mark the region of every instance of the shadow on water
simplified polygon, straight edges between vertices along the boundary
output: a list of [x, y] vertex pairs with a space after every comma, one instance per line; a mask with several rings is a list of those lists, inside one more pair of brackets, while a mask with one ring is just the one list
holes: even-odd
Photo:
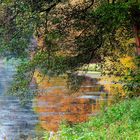
[[26, 107], [21, 107], [20, 101], [15, 97], [10, 96], [6, 95], [6, 92], [12, 80], [12, 75], [13, 75], [15, 70], [13, 64], [11, 63], [7, 63], [2, 59], [0, 59], [0, 140], [5, 140], [3, 139], [10, 140], [14, 140], [27, 139], [27, 137], [35, 137], [35, 132], [36, 134], [35, 127], [38, 122], [38, 118], [36, 114], [32, 111], [32, 103], [27, 104]]

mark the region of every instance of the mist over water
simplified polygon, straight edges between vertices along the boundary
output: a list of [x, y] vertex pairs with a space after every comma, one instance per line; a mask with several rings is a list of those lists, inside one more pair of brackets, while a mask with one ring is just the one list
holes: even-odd
[[3, 139], [10, 140], [16, 140], [25, 139], [30, 136], [33, 137], [35, 136], [35, 127], [38, 122], [37, 116], [32, 110], [32, 103], [29, 103], [25, 106], [27, 107], [22, 107], [18, 98], [7, 95], [6, 92], [12, 81], [12, 77], [15, 71], [14, 65], [11, 60], [11, 62], [7, 62], [3, 59], [0, 59], [0, 140], [5, 140]]
[[[8, 63], [5, 59], [0, 59], [0, 140], [22, 140], [32, 139], [36, 137], [38, 138], [43, 136], [43, 130], [48, 131], [57, 131], [62, 120], [66, 120], [70, 123], [77, 123], [86, 121], [90, 115], [94, 115], [99, 112], [100, 106], [100, 100], [102, 104], [107, 101], [107, 94], [104, 90], [103, 86], [98, 83], [98, 75], [93, 76], [93, 75], [86, 78], [83, 83], [76, 95], [69, 95], [68, 89], [66, 89], [66, 83], [65, 78], [59, 77], [55, 77], [48, 81], [47, 76], [40, 84], [40, 77], [37, 76], [39, 72], [36, 72], [36, 77], [34, 74], [35, 83], [39, 85], [33, 101], [28, 102], [25, 106], [21, 106], [20, 100], [16, 97], [11, 96], [6, 93], [9, 86], [12, 81], [12, 77], [15, 72], [15, 65], [19, 62], [11, 59]], [[27, 95], [31, 95], [28, 92]]]

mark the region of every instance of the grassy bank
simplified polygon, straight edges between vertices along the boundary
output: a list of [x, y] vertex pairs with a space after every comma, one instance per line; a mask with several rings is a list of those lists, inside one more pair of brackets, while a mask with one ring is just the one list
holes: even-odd
[[[76, 125], [71, 126], [71, 127], [65, 124], [62, 124], [59, 133], [52, 139], [56, 140], [56, 137], [60, 140], [140, 140], [140, 98], [136, 98], [138, 99], [131, 99], [124, 101], [121, 102], [111, 107], [106, 111], [101, 112], [101, 114], [100, 115], [96, 117], [92, 117], [89, 121], [85, 123], [81, 123]], [[46, 133], [45, 139], [48, 140], [48, 137]]]

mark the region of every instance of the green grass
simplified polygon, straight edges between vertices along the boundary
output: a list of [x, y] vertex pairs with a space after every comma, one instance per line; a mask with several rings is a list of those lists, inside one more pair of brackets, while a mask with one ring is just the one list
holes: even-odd
[[83, 66], [81, 69], [81, 71], [88, 71], [93, 72], [91, 71], [96, 72], [100, 72], [100, 66], [97, 64], [88, 64], [87, 66]]
[[[58, 134], [54, 136], [54, 140], [56, 140], [56, 137], [59, 137], [59, 140], [140, 140], [140, 98], [136, 98], [138, 99], [132, 99], [126, 100], [114, 105], [111, 107], [106, 111], [101, 112], [97, 117], [92, 117], [89, 121], [85, 123], [81, 123], [76, 125], [71, 126], [71, 127], [68, 125], [66, 123], [61, 125], [61, 129], [59, 130]], [[48, 140], [48, 137], [46, 133], [46, 139], [44, 140]]]

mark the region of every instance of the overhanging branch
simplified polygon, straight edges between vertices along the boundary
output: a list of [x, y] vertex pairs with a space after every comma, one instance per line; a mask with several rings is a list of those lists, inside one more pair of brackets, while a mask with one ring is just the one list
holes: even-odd
[[53, 7], [54, 7], [60, 2], [62, 1], [60, 0], [58, 0], [58, 1], [54, 3], [49, 7], [46, 9], [41, 10], [40, 12], [45, 12], [49, 13]]

